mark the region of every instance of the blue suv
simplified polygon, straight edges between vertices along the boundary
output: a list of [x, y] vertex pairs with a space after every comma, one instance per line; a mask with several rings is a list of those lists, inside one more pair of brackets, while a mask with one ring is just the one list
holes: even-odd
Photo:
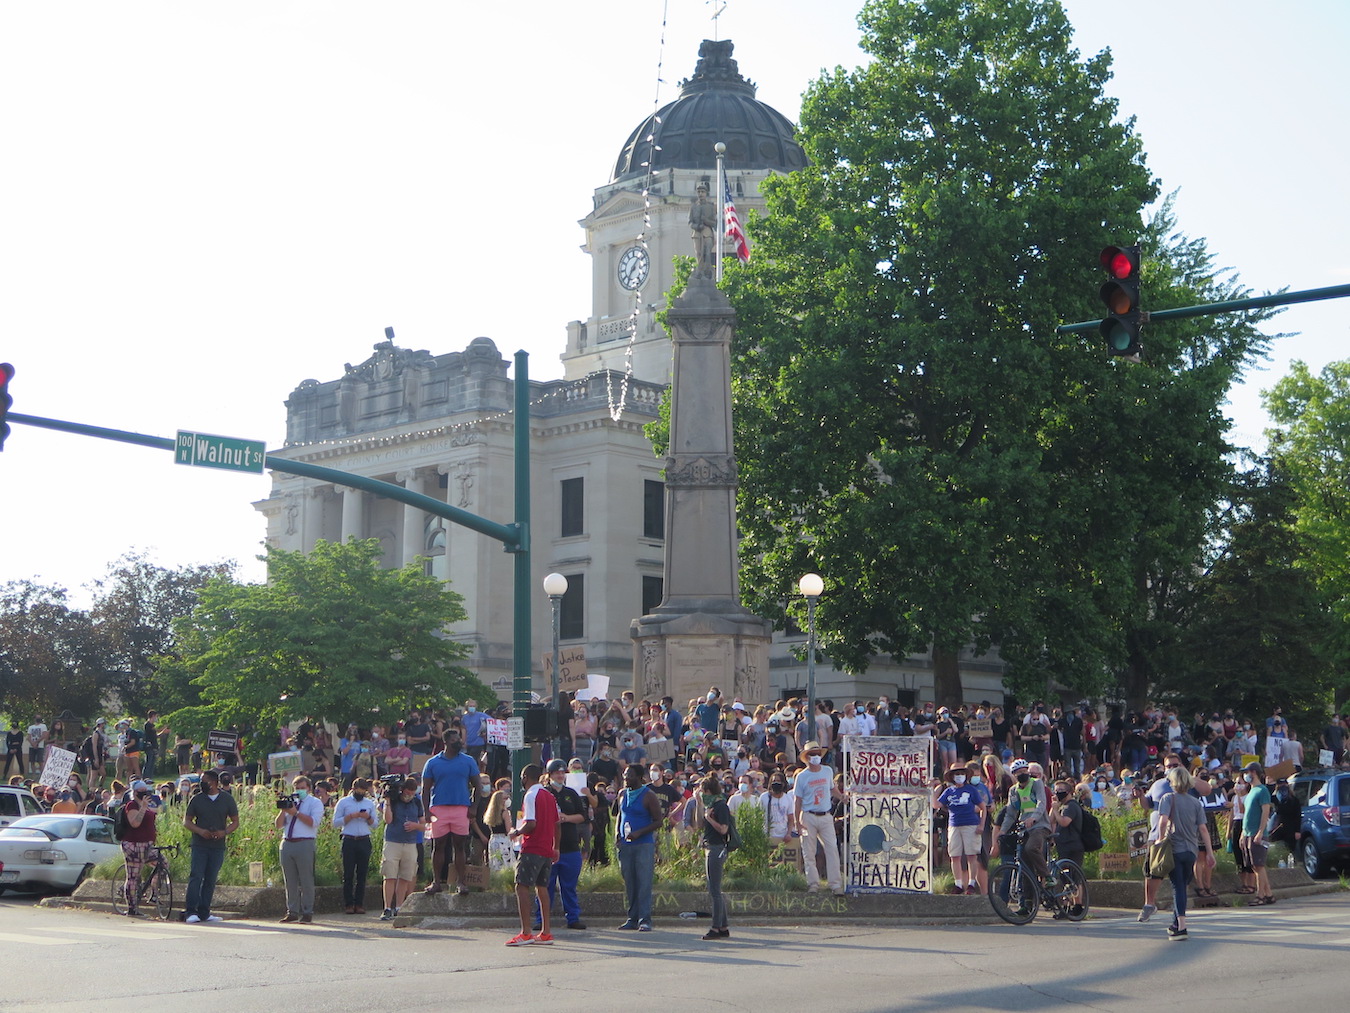
[[1315, 878], [1325, 875], [1334, 867], [1350, 864], [1350, 772], [1327, 768], [1311, 768], [1297, 775], [1292, 789], [1302, 807], [1301, 838], [1298, 858], [1309, 875]]

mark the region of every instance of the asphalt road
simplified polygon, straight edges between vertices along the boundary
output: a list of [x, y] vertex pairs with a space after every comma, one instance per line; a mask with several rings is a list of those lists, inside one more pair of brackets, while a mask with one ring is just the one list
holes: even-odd
[[701, 942], [706, 922], [662, 921], [651, 934], [621, 933], [608, 924], [566, 934], [550, 947], [507, 948], [502, 930], [442, 931], [382, 928], [374, 919], [328, 918], [304, 928], [239, 920], [211, 926], [190, 926], [35, 906], [33, 897], [0, 897], [0, 945], [9, 984], [0, 991], [0, 1009], [58, 1011], [246, 1011], [531, 1009], [595, 1013], [656, 1008], [711, 1010], [874, 1011], [1040, 1010], [1073, 1007], [1110, 1011], [1292, 1008], [1310, 1012], [1344, 1008], [1350, 940], [1350, 894], [1333, 894], [1283, 901], [1271, 907], [1210, 909], [1192, 915], [1187, 942], [1168, 942], [1163, 915], [1142, 926], [1131, 916], [1095, 917], [1077, 926], [1040, 919], [1029, 926], [946, 926], [895, 928], [825, 924], [742, 928], [733, 923], [729, 942]]

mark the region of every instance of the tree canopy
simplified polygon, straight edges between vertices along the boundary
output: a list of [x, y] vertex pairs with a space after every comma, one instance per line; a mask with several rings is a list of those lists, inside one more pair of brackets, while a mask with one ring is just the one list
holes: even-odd
[[466, 617], [461, 597], [414, 563], [395, 570], [383, 569], [378, 539], [350, 540], [345, 543], [318, 542], [310, 553], [267, 549], [268, 583], [243, 586], [224, 576], [208, 581], [191, 616], [176, 624], [180, 656], [163, 663], [164, 676], [178, 692], [178, 708], [164, 719], [173, 727], [195, 735], [228, 725], [270, 730], [300, 714], [340, 721], [359, 720], [382, 707], [442, 703], [474, 697], [487, 707], [495, 695], [457, 662], [469, 655], [469, 647], [446, 637], [445, 627]]
[[1043, 690], [1049, 678], [1086, 691], [1109, 685], [1133, 653], [1129, 638], [1152, 621], [1148, 574], [1194, 556], [1208, 512], [1230, 474], [1221, 404], [1230, 383], [1264, 341], [1247, 318], [1237, 327], [1206, 324], [1149, 332], [1142, 365], [1110, 359], [1098, 339], [1054, 333], [1057, 323], [1099, 316], [1097, 251], [1113, 243], [1144, 242], [1146, 305], [1174, 305], [1171, 297], [1234, 289], [1212, 266], [1202, 244], [1176, 235], [1168, 204], [1146, 225], [1141, 212], [1158, 195], [1137, 135], [1104, 92], [1111, 54], [1080, 58], [1060, 4], [1041, 0], [872, 0], [859, 15], [869, 65], [827, 73], [806, 91], [799, 134], [812, 166], [764, 184], [768, 216], [754, 221], [756, 259], [727, 273], [727, 288], [739, 315], [733, 370], [745, 595], [759, 613], [779, 617], [798, 575], [816, 569], [828, 580], [816, 617], [824, 648], [840, 666], [859, 672], [873, 655], [933, 650], [937, 696], [961, 700], [957, 653], [965, 644], [999, 645], [1015, 682]]

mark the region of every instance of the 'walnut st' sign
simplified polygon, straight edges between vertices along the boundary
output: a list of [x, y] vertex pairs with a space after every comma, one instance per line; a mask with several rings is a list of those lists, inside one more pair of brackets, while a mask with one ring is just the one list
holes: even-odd
[[174, 463], [192, 466], [259, 473], [264, 472], [265, 454], [265, 442], [246, 440], [179, 430], [176, 436]]

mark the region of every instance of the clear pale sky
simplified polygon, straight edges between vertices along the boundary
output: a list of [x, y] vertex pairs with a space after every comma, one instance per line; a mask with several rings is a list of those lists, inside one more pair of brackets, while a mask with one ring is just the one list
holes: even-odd
[[[628, 133], [693, 70], [700, 38], [732, 38], [742, 73], [760, 85], [759, 97], [796, 121], [803, 89], [825, 67], [858, 65], [856, 0], [732, 0], [715, 27], [703, 0], [593, 0], [583, 3], [450, 4], [442, 2], [71, 3], [0, 4], [0, 131], [7, 154], [0, 175], [0, 358], [15, 363], [14, 411], [166, 436], [181, 428], [258, 439], [277, 449], [284, 439], [284, 400], [303, 378], [334, 379], [394, 326], [399, 344], [443, 354], [486, 334], [506, 356], [527, 349], [532, 379], [557, 377], [566, 321], [589, 316], [590, 267], [579, 225]], [[1138, 0], [1128, 5], [1072, 0], [1065, 3], [1083, 55], [1112, 48], [1121, 117], [1136, 116], [1153, 174], [1179, 195], [1180, 223], [1257, 292], [1350, 283], [1346, 52], [1350, 44], [1350, 3], [1313, 0], [1278, 7], [1253, 0]], [[246, 579], [259, 579], [263, 519], [249, 504], [268, 495], [269, 478], [174, 466], [171, 454], [15, 425], [0, 461], [0, 581], [31, 577], [80, 591], [127, 549], [146, 549], [163, 566], [238, 559]], [[1300, 333], [1277, 341], [1271, 362], [1232, 395], [1235, 441], [1255, 446], [1266, 423], [1258, 397], [1297, 357], [1316, 367], [1350, 354], [1350, 299], [1290, 308], [1270, 330]], [[664, 82], [656, 82], [664, 8]]]

